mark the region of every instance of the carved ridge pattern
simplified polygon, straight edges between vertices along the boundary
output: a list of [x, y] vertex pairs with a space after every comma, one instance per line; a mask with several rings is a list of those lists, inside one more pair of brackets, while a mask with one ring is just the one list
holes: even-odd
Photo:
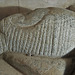
[[[67, 15], [68, 13], [70, 13], [68, 14], [73, 13], [63, 9], [59, 10], [62, 11], [60, 10], [64, 11], [63, 10], [65, 11], [61, 13], [60, 11], [60, 14], [56, 13], [52, 13], [49, 11], [54, 11], [53, 9], [51, 10], [49, 9], [44, 16], [44, 18], [42, 18], [40, 22], [35, 25], [33, 25], [30, 27], [22, 27], [16, 24], [19, 24], [17, 23], [16, 22], [14, 26], [13, 20], [12, 21], [13, 24], [7, 22], [11, 22], [8, 20], [12, 19], [13, 19], [13, 16], [14, 18], [14, 14], [12, 17], [5, 18], [4, 21], [2, 19], [1, 24], [6, 24], [4, 25], [3, 26], [3, 32], [5, 35], [4, 34], [5, 38], [5, 41], [4, 43], [1, 38], [1, 41], [4, 44], [5, 43], [7, 48], [6, 49], [10, 51], [18, 52], [22, 52], [29, 55], [33, 55], [50, 56], [55, 57], [62, 56], [69, 52], [70, 51], [72, 50], [68, 50], [70, 45], [70, 48], [72, 45], [71, 46], [70, 41], [72, 44], [71, 38], [72, 38], [72, 34], [71, 36], [69, 35], [73, 33], [71, 32], [72, 30], [72, 28], [70, 28], [70, 24], [74, 24], [75, 23], [73, 20], [72, 22], [72, 18], [74, 21], [74, 16], [70, 15], [72, 16]], [[1, 47], [3, 47], [3, 53], [5, 51], [6, 51], [4, 47], [5, 46], [1, 46], [3, 45], [0, 43]], [[10, 28], [6, 28], [7, 25]], [[5, 32], [5, 28], [7, 29]], [[67, 12], [67, 14], [66, 13], [64, 12]], [[75, 15], [74, 12], [73, 14]], [[32, 19], [31, 21], [33, 22]], [[72, 49], [73, 48], [75, 47], [72, 47]], [[68, 45], [69, 44], [69, 47]]]

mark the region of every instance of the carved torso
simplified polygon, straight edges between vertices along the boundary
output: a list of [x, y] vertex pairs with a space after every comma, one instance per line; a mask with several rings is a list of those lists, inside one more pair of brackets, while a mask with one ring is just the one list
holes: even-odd
[[57, 57], [61, 57], [65, 55], [69, 52], [74, 48], [75, 48], [75, 13], [71, 11], [65, 9], [55, 8], [40, 8], [42, 9], [37, 9], [26, 15], [21, 14], [17, 14], [10, 16], [6, 18], [1, 21], [0, 22], [0, 29], [1, 33], [0, 38], [0, 51], [1, 51], [0, 53], [2, 53], [8, 50], [11, 51], [18, 52], [22, 52], [29, 55], [37, 55], [44, 56], [42, 55], [46, 56]]

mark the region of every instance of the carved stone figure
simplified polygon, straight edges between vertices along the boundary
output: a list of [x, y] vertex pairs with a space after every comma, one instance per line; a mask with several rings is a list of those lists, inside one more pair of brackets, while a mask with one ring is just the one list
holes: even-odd
[[61, 57], [65, 55], [71, 51], [75, 48], [75, 13], [66, 9], [50, 7], [51, 8], [42, 8], [36, 9], [32, 11], [31, 12], [24, 15], [25, 14], [15, 14], [3, 19], [3, 20], [0, 21], [0, 33], [1, 31], [0, 36], [0, 54], [6, 51], [22, 52], [28, 55], [32, 55], [36, 56], [37, 55], [44, 56], [57, 57]]

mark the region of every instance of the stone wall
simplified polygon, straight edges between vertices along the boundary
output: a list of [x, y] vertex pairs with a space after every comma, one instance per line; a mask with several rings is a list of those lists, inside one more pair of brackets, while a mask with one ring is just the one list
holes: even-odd
[[[40, 8], [51, 7], [57, 7], [66, 8], [74, 3], [75, 3], [75, 0], [0, 0], [0, 19], [4, 19], [3, 18], [8, 16], [12, 14], [19, 13], [29, 12], [31, 8], [31, 10], [32, 10], [36, 8]], [[29, 9], [24, 9], [27, 8]]]
[[0, 7], [13, 6], [19, 6], [32, 9], [38, 8], [43, 7], [41, 8], [46, 7], [60, 7], [65, 8], [74, 3], [75, 3], [75, 0], [0, 0]]

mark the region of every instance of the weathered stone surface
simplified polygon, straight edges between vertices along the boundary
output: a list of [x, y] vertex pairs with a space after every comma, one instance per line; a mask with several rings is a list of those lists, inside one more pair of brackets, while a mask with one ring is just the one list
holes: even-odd
[[[7, 51], [7, 50], [17, 52], [22, 52], [28, 55], [36, 55], [34, 56], [38, 55], [45, 56], [57, 57], [61, 57], [65, 55], [69, 52], [72, 51], [73, 48], [75, 48], [75, 13], [71, 11], [64, 9], [59, 8], [55, 8], [49, 7], [51, 8], [43, 8], [37, 9], [26, 15], [22, 14], [18, 14], [12, 15], [6, 18], [1, 21], [0, 22], [0, 30], [3, 35], [4, 35], [4, 39], [2, 38], [1, 37], [2, 44], [0, 44], [1, 47], [3, 47], [3, 49], [1, 49], [1, 53]], [[5, 49], [4, 43], [6, 44], [6, 48]], [[5, 39], [5, 43], [4, 41]]]
[[[33, 10], [32, 9], [40, 8], [53, 7], [57, 7], [66, 8], [74, 3], [75, 3], [75, 0], [0, 0], [0, 20], [3, 18], [16, 13], [23, 12], [21, 13], [26, 12], [25, 9], [26, 8]], [[23, 8], [22, 9], [22, 7], [23, 7]]]
[[[57, 7], [66, 8], [74, 3], [75, 3], [75, 0], [0, 0], [0, 19], [1, 19], [10, 15], [21, 12], [22, 12], [22, 13], [27, 11], [23, 10], [26, 8], [31, 9], [41, 8], [52, 7]], [[23, 8], [22, 9], [22, 7], [23, 7]]]
[[26, 14], [24, 13], [28, 13], [32, 10], [29, 9], [17, 6], [9, 6], [11, 7], [7, 6], [9, 7], [0, 7], [0, 20], [1, 20], [6, 17], [12, 15], [13, 14], [22, 13]]
[[52, 7], [58, 7], [65, 8], [69, 6], [74, 3], [75, 3], [75, 0], [19, 0], [19, 6], [28, 8], [32, 9], [39, 8]]
[[64, 75], [65, 70], [66, 66], [70, 65], [72, 61], [70, 60], [72, 59], [68, 59], [56, 58], [45, 57], [37, 56], [32, 56], [32, 57], [24, 55], [25, 54], [19, 53], [7, 53], [9, 52], [3, 54], [5, 55], [3, 56], [6, 61], [20, 71], [25, 75]]
[[7, 49], [6, 45], [4, 36], [0, 31], [0, 54], [4, 53], [3, 52], [3, 50], [7, 50], [6, 47]]
[[32, 9], [46, 7], [60, 7], [65, 8], [69, 6], [74, 3], [75, 3], [75, 0], [0, 0], [0, 7], [13, 6], [19, 6], [28, 8]]
[[0, 7], [4, 7], [11, 6], [18, 6], [18, 0], [12, 0], [14, 1], [10, 0], [0, 0]]
[[0, 75], [24, 75], [11, 66], [6, 62], [2, 59], [0, 59]]

